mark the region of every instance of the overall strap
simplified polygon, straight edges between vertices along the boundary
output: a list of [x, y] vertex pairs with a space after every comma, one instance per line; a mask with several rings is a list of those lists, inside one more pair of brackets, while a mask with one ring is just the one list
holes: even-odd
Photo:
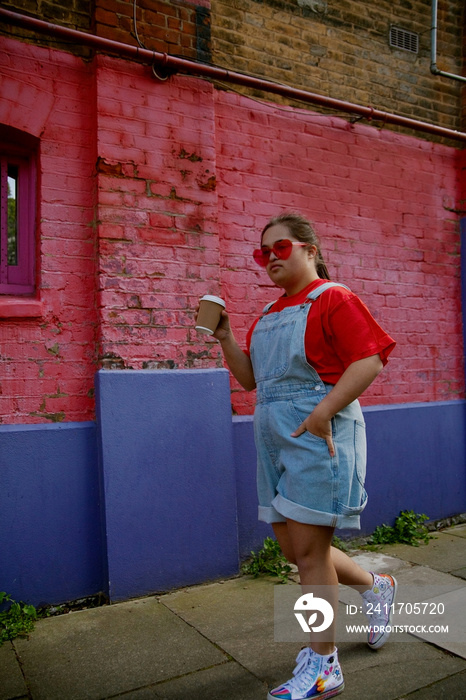
[[[332, 287], [342, 287], [350, 291], [350, 290], [346, 285], [330, 281], [322, 285], [321, 285], [307, 295], [306, 299], [311, 302], [315, 300], [324, 292], [328, 289]], [[263, 308], [262, 315], [267, 314], [270, 309], [276, 302], [272, 301]]]
[[346, 285], [339, 283], [332, 282], [328, 282], [321, 285], [312, 291], [307, 295], [307, 299], [311, 302], [316, 300], [320, 295], [328, 289], [334, 287], [342, 287], [350, 291]]
[[262, 315], [265, 315], [275, 303], [275, 301], [268, 303], [264, 308], [262, 312]]

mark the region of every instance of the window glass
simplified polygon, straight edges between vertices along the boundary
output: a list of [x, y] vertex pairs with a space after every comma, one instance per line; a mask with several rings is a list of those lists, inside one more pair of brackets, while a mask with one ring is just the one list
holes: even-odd
[[17, 266], [18, 262], [18, 206], [17, 202], [18, 182], [18, 167], [13, 165], [8, 165], [7, 172], [7, 200], [8, 198], [7, 207], [7, 264], [10, 266]]
[[36, 157], [38, 140], [18, 130], [0, 124], [0, 294], [13, 295], [29, 295], [35, 292], [35, 231]]

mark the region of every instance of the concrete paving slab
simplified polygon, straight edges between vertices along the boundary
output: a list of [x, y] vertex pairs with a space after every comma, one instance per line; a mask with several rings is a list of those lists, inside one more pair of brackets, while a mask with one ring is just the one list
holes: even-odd
[[[404, 663], [413, 663], [415, 659], [419, 657], [425, 647], [427, 651], [425, 658], [429, 659], [434, 663], [445, 655], [441, 650], [427, 645], [416, 639], [412, 640], [405, 634], [403, 642], [396, 644], [388, 643], [382, 648], [378, 650], [370, 650], [365, 641], [356, 643], [352, 642], [341, 642], [338, 647], [340, 661], [345, 677], [350, 674], [365, 670], [378, 668], [382, 670], [386, 666], [394, 666], [399, 665], [401, 673]], [[458, 668], [462, 669], [464, 663], [461, 659]]]
[[461, 568], [465, 565], [466, 559], [466, 538], [444, 532], [436, 532], [434, 535], [435, 539], [430, 540], [427, 544], [422, 544], [418, 547], [401, 544], [385, 545], [381, 546], [380, 552], [413, 563], [428, 566], [441, 571], [448, 572]]
[[27, 688], [17, 660], [14, 648], [11, 642], [5, 642], [0, 648], [0, 700], [8, 700], [11, 698], [16, 698], [27, 697]]
[[225, 640], [223, 648], [238, 663], [270, 687], [274, 687], [291, 677], [291, 673], [295, 665], [295, 660], [303, 645], [299, 643], [278, 643], [273, 641], [265, 641], [259, 630], [254, 634], [242, 639], [238, 637], [233, 639]]
[[154, 598], [148, 598], [126, 603], [82, 611], [39, 621], [29, 640], [15, 640], [14, 644], [34, 700], [98, 700], [224, 662], [227, 656]]
[[445, 534], [449, 534], [461, 537], [466, 538], [466, 524], [460, 524], [443, 530], [441, 531]]
[[[361, 700], [361, 698], [377, 698], [377, 700], [397, 700], [402, 697], [408, 696], [411, 700], [411, 693], [421, 688], [424, 689], [433, 683], [453, 678], [458, 674], [465, 671], [464, 661], [448, 655], [425, 644], [415, 645], [409, 643], [388, 645], [375, 654], [378, 660], [373, 665], [357, 671], [352, 671], [351, 654], [346, 655], [343, 670], [345, 682], [345, 690], [342, 696], [347, 700]], [[457, 694], [463, 689], [463, 695], [455, 695], [464, 699], [464, 680], [462, 676], [452, 683]], [[399, 649], [402, 653], [396, 658], [388, 659], [382, 652], [389, 649], [394, 651]], [[427, 695], [426, 698], [437, 698], [436, 695]], [[437, 652], [436, 656], [431, 652]]]
[[404, 696], [398, 700], [464, 700], [465, 696], [466, 680], [466, 670], [436, 682], [414, 692], [409, 694], [409, 696]]
[[418, 638], [441, 647], [465, 659], [466, 659], [466, 587], [459, 589], [432, 598], [427, 601], [434, 609], [440, 605], [444, 607], [445, 612], [441, 616], [441, 621], [437, 618], [432, 626], [437, 627], [441, 625], [448, 627], [448, 633], [446, 634], [435, 631], [417, 631], [412, 634]]
[[466, 567], [460, 569], [451, 571], [451, 574], [459, 578], [466, 579]]
[[268, 682], [271, 686], [276, 685], [290, 674], [295, 659], [302, 645], [299, 641], [295, 643], [274, 643], [274, 590], [277, 580], [271, 577], [262, 577], [255, 579], [248, 576], [218, 584], [213, 584], [165, 595], [160, 598], [161, 602], [222, 649], [257, 678]]
[[[218, 643], [239, 633], [243, 636], [258, 627], [269, 628], [271, 622], [273, 627], [274, 587], [278, 580], [273, 577], [260, 577], [255, 579], [249, 576], [245, 576], [219, 583], [192, 587], [160, 596], [159, 601], [214, 642]], [[270, 636], [273, 642], [273, 630]]]
[[177, 679], [119, 696], [124, 700], [180, 700], [180, 698], [189, 698], [189, 700], [218, 700], [221, 696], [222, 700], [264, 700], [267, 694], [267, 686], [231, 660], [224, 664], [190, 674]]
[[[290, 678], [301, 643], [278, 643], [273, 641], [273, 598], [274, 580], [263, 578], [254, 580], [246, 578], [226, 582], [221, 586], [215, 585], [190, 590], [189, 597], [180, 592], [163, 596], [163, 601], [199, 631], [217, 644], [255, 677], [263, 681], [271, 688]], [[397, 643], [389, 643], [377, 652], [370, 650], [364, 642], [344, 642], [339, 645], [339, 653], [346, 684], [345, 696], [348, 700], [368, 697], [366, 688], [371, 688], [370, 697], [378, 697], [371, 684], [378, 690], [383, 689], [382, 698], [396, 698], [401, 694], [466, 669], [466, 661], [452, 656], [433, 646], [426, 644], [407, 634], [399, 634]], [[386, 692], [390, 684], [394, 685], [394, 691]], [[245, 609], [245, 616], [238, 614]]]
[[419, 594], [425, 597], [432, 595], [428, 592], [437, 588], [443, 591], [450, 591], [465, 587], [465, 582], [461, 579], [445, 572], [433, 569], [427, 566], [415, 565], [396, 573], [396, 578], [399, 585], [397, 597], [401, 600], [415, 600], [411, 597], [403, 599], [404, 591], [408, 591], [410, 596], [417, 586], [419, 589]]
[[388, 553], [383, 552], [359, 551], [356, 553], [351, 552], [351, 557], [363, 570], [379, 573], [389, 573], [395, 575], [401, 570], [411, 568], [412, 564], [402, 559], [392, 556]]

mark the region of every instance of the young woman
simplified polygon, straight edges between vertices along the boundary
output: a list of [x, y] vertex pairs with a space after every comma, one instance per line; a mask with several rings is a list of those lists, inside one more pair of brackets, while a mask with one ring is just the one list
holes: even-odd
[[[235, 340], [226, 310], [214, 335], [218, 339], [230, 370], [246, 390], [257, 389], [257, 402], [254, 419], [255, 438], [258, 456], [258, 475], [259, 518], [271, 524], [284, 555], [299, 568], [301, 586], [320, 586], [336, 613], [339, 583], [350, 586], [362, 593], [365, 605], [380, 612], [372, 617], [368, 643], [373, 649], [382, 646], [389, 635], [385, 631], [396, 590], [396, 580], [387, 574], [374, 574], [364, 571], [349, 556], [331, 546], [334, 528], [359, 528], [359, 515], [366, 503], [367, 495], [364, 489], [366, 448], [364, 419], [357, 399], [379, 374], [395, 344], [376, 322], [362, 301], [345, 286], [329, 282], [329, 277], [314, 230], [308, 221], [298, 214], [286, 213], [271, 220], [262, 231], [261, 248], [254, 252], [254, 257], [275, 284], [284, 290], [284, 295], [268, 306], [253, 324], [247, 337], [247, 351], [243, 350]], [[328, 698], [343, 692], [344, 683], [333, 638], [314, 635], [310, 646], [301, 651], [292, 679], [269, 692], [268, 699], [298, 700], [302, 698]]]

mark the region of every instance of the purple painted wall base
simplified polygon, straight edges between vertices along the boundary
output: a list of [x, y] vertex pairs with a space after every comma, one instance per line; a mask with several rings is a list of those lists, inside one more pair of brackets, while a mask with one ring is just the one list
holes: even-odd
[[466, 512], [466, 401], [449, 401], [447, 402], [422, 403], [367, 407], [363, 410], [367, 427], [368, 453], [368, 466], [366, 480], [369, 502], [361, 518], [362, 534], [369, 534], [381, 523], [393, 524], [394, 519], [401, 510], [413, 510], [417, 513], [425, 513], [433, 521]]
[[106, 588], [103, 565], [97, 457], [96, 427], [94, 423], [64, 423], [49, 425], [0, 425], [0, 589], [11, 594], [13, 598], [37, 605], [70, 601], [96, 594]]
[[111, 600], [118, 600], [234, 575], [239, 569], [236, 494], [231, 421], [229, 377], [226, 370], [106, 371], [98, 371], [97, 388], [101, 442], [101, 462], [104, 490], [109, 590]]

